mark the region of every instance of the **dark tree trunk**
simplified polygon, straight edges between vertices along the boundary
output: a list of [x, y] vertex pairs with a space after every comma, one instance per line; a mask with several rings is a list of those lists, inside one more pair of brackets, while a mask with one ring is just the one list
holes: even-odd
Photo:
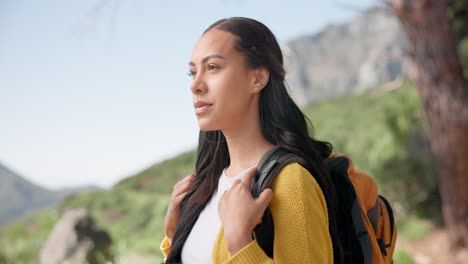
[[410, 75], [415, 81], [422, 99], [425, 114], [429, 122], [431, 145], [432, 150], [438, 162], [440, 185], [440, 191], [443, 203], [443, 219], [451, 237], [452, 244], [455, 248], [468, 246], [468, 82], [463, 76], [460, 60], [457, 53], [454, 33], [447, 14], [447, 7], [450, 0], [392, 0], [391, 4], [400, 20], [409, 41], [409, 54], [412, 65]]

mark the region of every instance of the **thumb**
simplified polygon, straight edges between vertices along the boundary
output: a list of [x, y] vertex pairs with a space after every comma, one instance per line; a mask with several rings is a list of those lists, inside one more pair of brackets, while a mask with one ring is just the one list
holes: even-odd
[[262, 192], [256, 200], [258, 203], [262, 205], [266, 208], [272, 199], [273, 197], [273, 190], [270, 188], [268, 188], [262, 191]]

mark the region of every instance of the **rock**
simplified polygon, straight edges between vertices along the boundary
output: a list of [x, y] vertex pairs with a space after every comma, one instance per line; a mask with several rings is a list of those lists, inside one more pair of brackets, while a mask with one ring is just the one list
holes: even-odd
[[111, 238], [107, 231], [97, 228], [93, 219], [89, 214], [86, 209], [79, 208], [77, 209], [70, 209], [66, 210], [61, 218], [54, 227], [48, 239], [40, 251], [39, 260], [39, 264], [58, 264], [63, 261], [67, 261], [71, 264], [81, 264], [87, 261], [92, 264], [98, 264], [97, 254], [101, 254], [108, 261], [113, 262], [113, 258], [110, 253], [109, 249], [112, 242]]
[[328, 98], [349, 93], [362, 91], [393, 80], [407, 74], [409, 64], [405, 56], [405, 51], [407, 47], [407, 41], [398, 20], [387, 7], [372, 7], [348, 23], [328, 26], [317, 34], [302, 36], [290, 41], [283, 47], [285, 66], [287, 72], [286, 79], [291, 96], [300, 107]]

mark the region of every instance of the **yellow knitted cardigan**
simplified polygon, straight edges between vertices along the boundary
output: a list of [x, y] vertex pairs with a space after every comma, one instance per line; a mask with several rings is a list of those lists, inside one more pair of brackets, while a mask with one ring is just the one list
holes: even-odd
[[[255, 263], [263, 264], [272, 263], [285, 263], [333, 264], [332, 244], [328, 229], [328, 213], [325, 199], [319, 185], [307, 170], [297, 163], [291, 163], [284, 167], [276, 177], [271, 186], [274, 193], [273, 198], [269, 206], [274, 220], [274, 254], [272, 259], [265, 254], [258, 243], [254, 240], [232, 256], [227, 249], [222, 226], [220, 229], [212, 248], [212, 260], [214, 264], [223, 263], [240, 264]], [[170, 251], [170, 245], [166, 236], [159, 247], [166, 258]]]

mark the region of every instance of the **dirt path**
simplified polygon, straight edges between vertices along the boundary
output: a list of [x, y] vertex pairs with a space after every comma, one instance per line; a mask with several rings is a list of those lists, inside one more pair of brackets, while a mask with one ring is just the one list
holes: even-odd
[[445, 263], [456, 264], [468, 264], [468, 248], [457, 252], [450, 251], [449, 244], [449, 239], [445, 229], [435, 229], [423, 238], [423, 239], [415, 241], [407, 240], [402, 237], [398, 237], [398, 247], [402, 248], [412, 255], [415, 264], [441, 264]]

